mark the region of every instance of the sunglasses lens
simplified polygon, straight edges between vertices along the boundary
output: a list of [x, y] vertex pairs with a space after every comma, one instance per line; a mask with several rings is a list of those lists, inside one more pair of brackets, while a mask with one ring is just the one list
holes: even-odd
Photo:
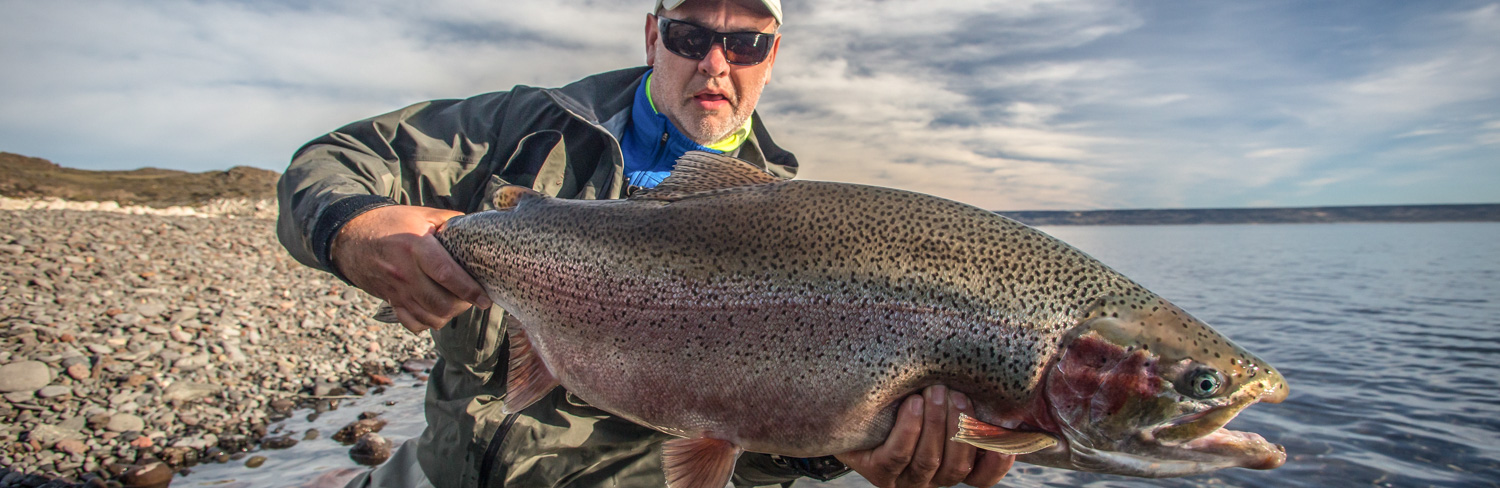
[[662, 18], [660, 26], [664, 46], [673, 53], [690, 59], [701, 60], [713, 49], [714, 43], [722, 37], [727, 61], [732, 64], [741, 65], [754, 65], [763, 62], [768, 56], [775, 37], [773, 34], [739, 33], [721, 34], [706, 28], [685, 22]]
[[765, 60], [769, 53], [772, 43], [771, 36], [758, 34], [736, 33], [727, 36], [725, 42], [726, 57], [730, 63], [746, 65], [757, 64]]
[[664, 30], [663, 44], [671, 51], [682, 56], [694, 59], [702, 59], [712, 47], [714, 32], [694, 25], [680, 22], [670, 22]]

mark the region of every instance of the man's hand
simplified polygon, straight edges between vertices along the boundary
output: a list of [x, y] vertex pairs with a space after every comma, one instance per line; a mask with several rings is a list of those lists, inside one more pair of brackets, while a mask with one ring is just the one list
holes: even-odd
[[354, 285], [390, 303], [403, 326], [415, 333], [431, 328], [441, 328], [446, 322], [472, 306], [488, 308], [491, 303], [482, 287], [455, 262], [433, 235], [447, 219], [463, 214], [455, 211], [413, 206], [388, 206], [374, 209], [357, 216], [342, 227], [332, 247], [333, 263]]
[[980, 450], [970, 445], [948, 440], [956, 433], [959, 413], [974, 413], [966, 396], [958, 392], [950, 392], [942, 385], [926, 388], [922, 395], [913, 395], [905, 400], [898, 411], [896, 421], [889, 436], [883, 444], [872, 449], [839, 454], [836, 458], [880, 488], [946, 487], [962, 483], [977, 487], [990, 487], [999, 482], [1009, 470], [1015, 456]]

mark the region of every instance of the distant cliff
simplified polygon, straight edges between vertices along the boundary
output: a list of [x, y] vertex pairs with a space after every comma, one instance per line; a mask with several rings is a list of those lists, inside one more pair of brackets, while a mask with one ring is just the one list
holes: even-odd
[[1274, 208], [1178, 209], [1099, 210], [1087, 211], [1002, 211], [996, 212], [1029, 225], [1173, 225], [1220, 224], [1324, 223], [1361, 222], [1500, 222], [1500, 204], [1456, 204], [1452, 205], [1416, 205]]
[[0, 151], [0, 196], [15, 198], [43, 198], [52, 197], [77, 201], [114, 201], [121, 204], [160, 207], [176, 205], [197, 205], [220, 199], [266, 200], [275, 198], [275, 185], [280, 173], [246, 166], [237, 166], [226, 170], [197, 173], [151, 168], [122, 171], [94, 171], [62, 167], [48, 160]]

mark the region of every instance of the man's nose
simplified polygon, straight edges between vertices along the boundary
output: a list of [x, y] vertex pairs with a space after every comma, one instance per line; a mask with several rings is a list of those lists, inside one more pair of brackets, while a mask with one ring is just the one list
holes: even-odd
[[722, 43], [715, 42], [709, 51], [698, 64], [698, 69], [704, 74], [711, 77], [718, 77], [727, 74], [730, 65], [727, 61], [725, 49]]

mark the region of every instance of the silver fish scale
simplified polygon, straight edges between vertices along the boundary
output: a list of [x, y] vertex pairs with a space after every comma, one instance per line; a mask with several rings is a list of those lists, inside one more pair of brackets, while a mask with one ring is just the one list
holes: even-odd
[[601, 408], [678, 435], [722, 437], [752, 451], [814, 455], [873, 446], [889, 431], [896, 401], [925, 385], [942, 381], [996, 410], [1019, 408], [1032, 398], [1048, 362], [1083, 307], [1105, 295], [1155, 297], [1080, 251], [1037, 231], [981, 209], [933, 197], [891, 189], [834, 183], [790, 181], [714, 191], [669, 202], [641, 199], [601, 202], [530, 198], [513, 209], [452, 219], [438, 235], [453, 255], [486, 286], [494, 301], [519, 318], [547, 367], [571, 392]]

